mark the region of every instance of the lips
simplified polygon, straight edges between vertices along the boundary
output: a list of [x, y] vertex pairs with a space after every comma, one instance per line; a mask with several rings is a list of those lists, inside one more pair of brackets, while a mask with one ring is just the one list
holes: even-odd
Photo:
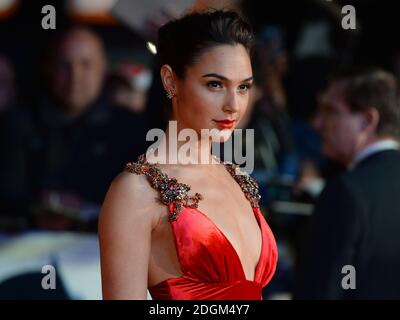
[[232, 128], [235, 122], [235, 120], [213, 120], [218, 126], [219, 127], [222, 129], [228, 129]]

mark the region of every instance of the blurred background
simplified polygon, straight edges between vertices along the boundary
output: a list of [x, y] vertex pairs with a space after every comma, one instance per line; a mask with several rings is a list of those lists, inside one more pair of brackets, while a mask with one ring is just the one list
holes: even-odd
[[[318, 96], [326, 85], [331, 71], [354, 64], [371, 64], [380, 66], [400, 76], [400, 40], [394, 37], [398, 22], [395, 1], [360, 0], [332, 1], [320, 0], [172, 1], [152, 0], [65, 0], [56, 1], [0, 0], [0, 299], [20, 298], [53, 299], [101, 299], [101, 290], [97, 233], [97, 218], [105, 194], [110, 183], [128, 161], [135, 160], [149, 145], [144, 138], [151, 127], [165, 129], [167, 120], [163, 107], [164, 96], [159, 77], [159, 67], [154, 50], [157, 28], [172, 18], [191, 8], [228, 7], [238, 10], [252, 23], [257, 37], [257, 44], [253, 62], [255, 84], [252, 88], [249, 110], [239, 127], [255, 129], [255, 169], [252, 175], [259, 181], [262, 197], [262, 209], [277, 239], [280, 256], [276, 277], [264, 291], [265, 299], [291, 299], [293, 279], [305, 231], [316, 200], [327, 178], [337, 174], [343, 169], [321, 156], [320, 138], [313, 127], [313, 120], [318, 104]], [[47, 264], [55, 265], [57, 272], [57, 290], [42, 290], [42, 267]], [[342, 8], [351, 4], [356, 10], [357, 28], [346, 30], [342, 26]], [[44, 5], [52, 5], [56, 11], [55, 29], [44, 29], [42, 23], [52, 25], [46, 17], [51, 11], [41, 12]]]

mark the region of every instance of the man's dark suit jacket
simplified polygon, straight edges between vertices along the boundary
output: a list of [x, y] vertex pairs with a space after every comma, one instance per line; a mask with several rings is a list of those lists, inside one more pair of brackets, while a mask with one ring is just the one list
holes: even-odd
[[[321, 195], [312, 218], [309, 240], [304, 248], [294, 292], [294, 299], [400, 299], [400, 152], [393, 150], [387, 150], [373, 154], [362, 161], [352, 170], [337, 177], [329, 182]], [[352, 265], [355, 269], [355, 279], [356, 289], [343, 290], [342, 279], [346, 277], [344, 282], [348, 283], [349, 271], [341, 272], [344, 265]]]

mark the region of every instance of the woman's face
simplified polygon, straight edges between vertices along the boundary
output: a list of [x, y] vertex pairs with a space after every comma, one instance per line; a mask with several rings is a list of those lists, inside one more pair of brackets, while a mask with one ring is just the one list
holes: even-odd
[[252, 81], [252, 69], [249, 56], [244, 46], [239, 45], [221, 45], [213, 47], [206, 51], [192, 64], [187, 67], [184, 79], [177, 79], [176, 83], [177, 87], [175, 100], [173, 106], [173, 120], [177, 120], [178, 128], [190, 128], [195, 130], [199, 135], [202, 129], [217, 129], [219, 132], [218, 142], [223, 142], [227, 140], [235, 127], [239, 122], [245, 113], [249, 99], [249, 91]]

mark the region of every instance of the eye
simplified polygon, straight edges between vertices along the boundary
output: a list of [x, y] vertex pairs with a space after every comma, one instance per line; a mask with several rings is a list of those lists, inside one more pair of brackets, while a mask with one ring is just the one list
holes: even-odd
[[218, 81], [209, 81], [207, 84], [208, 87], [213, 88], [222, 88], [222, 83]]
[[244, 92], [246, 92], [251, 88], [252, 84], [248, 83], [244, 84], [243, 84], [239, 86], [239, 91]]

